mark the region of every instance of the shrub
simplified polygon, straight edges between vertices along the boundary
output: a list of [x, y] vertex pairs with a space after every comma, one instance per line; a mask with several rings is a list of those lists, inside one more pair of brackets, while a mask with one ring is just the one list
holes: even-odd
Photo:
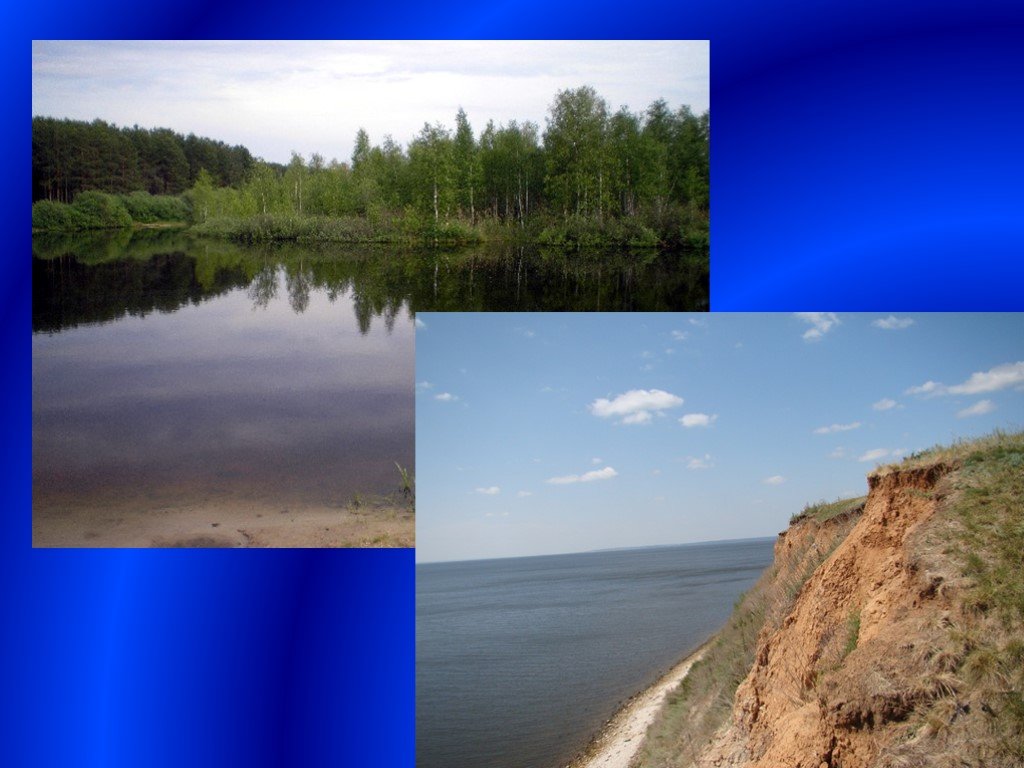
[[67, 204], [45, 200], [40, 200], [32, 205], [32, 230], [53, 231], [75, 231], [87, 228], [80, 213]]
[[123, 195], [119, 198], [133, 220], [142, 223], [171, 222], [184, 222], [190, 218], [190, 209], [188, 204], [182, 197], [167, 195], [152, 195], [143, 191]]
[[84, 225], [80, 228], [99, 229], [125, 228], [131, 226], [132, 222], [131, 216], [119, 198], [108, 194], [92, 191], [78, 193], [71, 207], [80, 214]]

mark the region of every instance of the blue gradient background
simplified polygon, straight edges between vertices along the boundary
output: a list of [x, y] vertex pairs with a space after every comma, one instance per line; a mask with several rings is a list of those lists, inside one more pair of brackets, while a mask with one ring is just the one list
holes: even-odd
[[411, 766], [413, 762], [413, 555], [407, 551], [33, 551], [30, 547], [30, 292], [29, 288], [30, 68], [32, 38], [557, 37], [684, 38], [712, 40], [713, 173], [712, 306], [714, 310], [1018, 310], [1024, 305], [1021, 255], [1024, 244], [1024, 7], [1018, 2], [715, 2], [563, 3], [558, 9], [534, 0], [481, 3], [185, 2], [159, 5], [100, 1], [23, 4], [4, 10], [2, 60], [9, 113], [2, 130], [13, 170], [2, 190], [8, 257], [0, 260], [0, 329], [4, 344], [3, 451], [7, 496], [0, 527], [0, 637], [4, 681], [0, 764], [14, 766], [149, 766], [302, 765]]

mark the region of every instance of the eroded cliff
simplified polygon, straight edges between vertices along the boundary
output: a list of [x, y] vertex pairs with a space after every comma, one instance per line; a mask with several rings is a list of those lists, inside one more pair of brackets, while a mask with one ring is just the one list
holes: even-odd
[[[869, 766], [1024, 766], [1024, 564], [1024, 435], [997, 435], [985, 440], [934, 451], [869, 476], [869, 493], [860, 513], [852, 504], [819, 506], [805, 511], [777, 541], [774, 566], [746, 599], [764, 600], [763, 619], [742, 681], [693, 677], [649, 733], [639, 765], [743, 766], [747, 768], [859, 768]], [[718, 685], [720, 698], [734, 691], [729, 712], [716, 720], [698, 685]], [[707, 719], [699, 733], [692, 724]]]

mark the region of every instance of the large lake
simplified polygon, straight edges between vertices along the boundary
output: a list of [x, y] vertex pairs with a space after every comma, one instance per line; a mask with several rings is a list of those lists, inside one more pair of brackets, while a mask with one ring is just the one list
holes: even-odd
[[773, 538], [655, 548], [479, 561], [417, 565], [416, 678], [416, 768], [554, 768], [565, 765], [595, 734], [625, 699], [650, 684], [726, 622], [734, 602], [772, 561]]
[[[246, 504], [277, 513], [298, 508], [342, 509], [375, 494], [393, 494], [401, 485], [396, 463], [412, 469], [414, 453], [414, 318], [407, 293], [388, 280], [388, 267], [377, 261], [322, 249], [242, 247], [220, 242], [195, 241], [176, 232], [142, 232], [69, 239], [33, 239], [33, 531], [36, 544], [54, 543], [47, 526], [82, 509], [107, 509], [109, 520], [89, 518], [88, 525], [132, 527], [134, 519], [195, 505], [224, 509]], [[98, 530], [80, 532], [103, 540]]]

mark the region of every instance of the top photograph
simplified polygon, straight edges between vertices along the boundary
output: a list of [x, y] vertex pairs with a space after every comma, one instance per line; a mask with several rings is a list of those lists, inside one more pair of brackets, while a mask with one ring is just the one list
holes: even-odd
[[[185, 253], [210, 283], [219, 267], [209, 256], [230, 251], [231, 261], [332, 263], [360, 287], [361, 305], [418, 311], [500, 311], [691, 312], [709, 309], [709, 43], [705, 41], [464, 41], [116, 42], [36, 42], [33, 47], [32, 196], [33, 258], [71, 260], [86, 270], [98, 264]], [[63, 323], [49, 314], [32, 318], [34, 330]], [[107, 305], [97, 311], [105, 318], [119, 308]]]

